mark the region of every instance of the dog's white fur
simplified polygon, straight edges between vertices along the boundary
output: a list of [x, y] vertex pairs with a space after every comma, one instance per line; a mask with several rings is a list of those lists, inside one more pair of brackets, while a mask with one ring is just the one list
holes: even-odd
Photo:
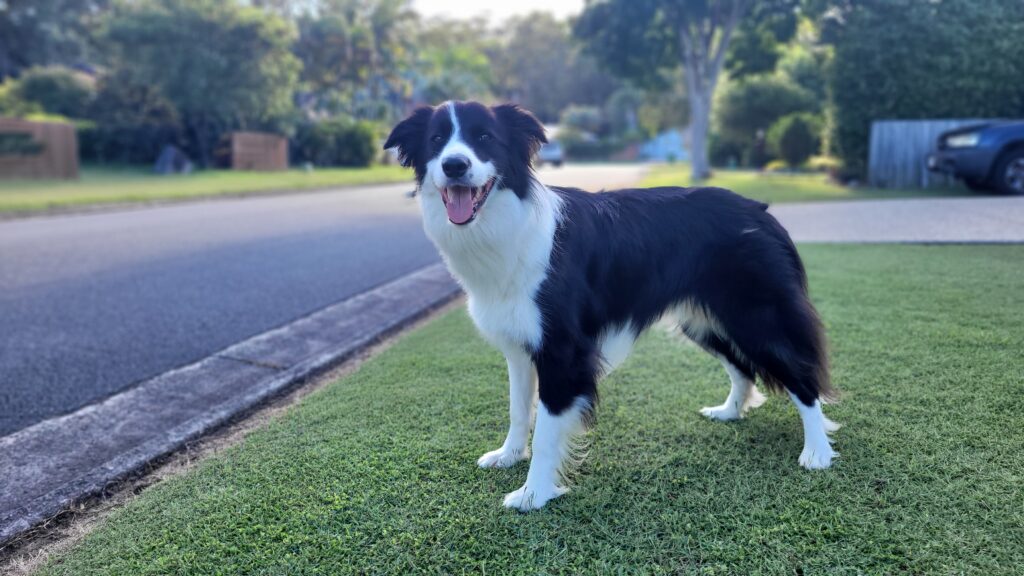
[[[525, 485], [505, 496], [504, 506], [525, 511], [540, 508], [550, 500], [566, 492], [564, 475], [584, 427], [584, 416], [590, 408], [582, 399], [560, 415], [551, 414], [537, 399], [538, 381], [535, 367], [523, 344], [539, 350], [542, 338], [542, 317], [534, 298], [548, 271], [555, 232], [561, 218], [561, 199], [548, 188], [537, 182], [525, 201], [503, 186], [492, 162], [482, 162], [462, 137], [454, 105], [447, 105], [454, 130], [441, 153], [428, 162], [419, 197], [426, 234], [438, 248], [446, 264], [467, 294], [469, 314], [485, 339], [504, 353], [508, 365], [510, 388], [510, 427], [502, 447], [481, 456], [476, 463], [485, 468], [510, 466], [531, 456], [527, 445], [531, 428], [535, 425], [531, 463]], [[472, 186], [483, 186], [490, 178], [498, 178], [484, 206], [469, 225], [458, 226], [450, 223], [440, 192], [448, 180], [441, 167], [444, 160], [455, 153], [470, 159], [468, 178]], [[808, 469], [828, 467], [834, 454], [826, 433], [838, 428], [821, 413], [820, 402], [809, 408], [793, 398], [804, 423], [805, 446], [798, 462]], [[724, 405], [701, 410], [711, 419], [730, 420], [741, 417], [747, 409], [761, 405], [765, 397], [736, 369], [725, 361], [733, 385]], [[629, 356], [636, 335], [630, 323], [606, 332], [599, 342], [605, 375]], [[685, 304], [673, 311], [680, 324], [705, 324], [710, 328], [716, 320], [701, 308]]]

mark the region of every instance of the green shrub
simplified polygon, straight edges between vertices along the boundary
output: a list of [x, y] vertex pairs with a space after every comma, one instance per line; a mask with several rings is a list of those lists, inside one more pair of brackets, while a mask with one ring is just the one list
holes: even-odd
[[771, 126], [767, 134], [767, 140], [768, 148], [772, 155], [782, 159], [792, 168], [799, 168], [813, 155], [819, 151], [821, 143], [820, 139], [821, 123], [817, 117], [807, 113], [800, 113], [784, 116]]
[[726, 85], [716, 102], [715, 131], [721, 139], [741, 149], [742, 164], [759, 168], [770, 160], [765, 140], [767, 130], [781, 117], [795, 113], [817, 111], [818, 104], [808, 92], [781, 76], [753, 76]]
[[309, 162], [317, 166], [363, 167], [370, 165], [375, 157], [378, 149], [378, 136], [376, 126], [369, 122], [337, 118], [317, 123], [300, 126], [295, 138], [296, 156], [300, 162]]
[[558, 139], [562, 143], [567, 157], [576, 160], [604, 160], [623, 149], [623, 144], [621, 140], [613, 138], [599, 138], [590, 133], [572, 129], [566, 129], [561, 132]]
[[44, 67], [27, 70], [16, 82], [12, 90], [20, 100], [38, 105], [43, 112], [74, 119], [86, 118], [95, 95], [95, 88], [92, 80], [84, 75], [63, 67]]

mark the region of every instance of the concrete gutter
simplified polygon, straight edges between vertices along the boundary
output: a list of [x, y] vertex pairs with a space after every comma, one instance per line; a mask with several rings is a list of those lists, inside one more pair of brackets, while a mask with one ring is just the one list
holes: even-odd
[[243, 341], [191, 365], [170, 371], [98, 403], [0, 438], [0, 546], [122, 478], [281, 393], [342, 362], [456, 297], [461, 291], [441, 263], [423, 269], [278, 328]]

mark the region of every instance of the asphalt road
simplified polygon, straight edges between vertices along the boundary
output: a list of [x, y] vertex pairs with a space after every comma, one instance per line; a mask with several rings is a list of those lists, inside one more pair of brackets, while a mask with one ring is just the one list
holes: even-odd
[[[234, 343], [286, 323], [439, 260], [422, 231], [416, 202], [404, 195], [411, 185], [390, 185], [336, 191], [208, 201], [85, 214], [0, 221], [0, 437], [34, 423], [78, 409], [173, 368], [192, 363]], [[541, 170], [542, 181], [555, 185], [572, 185], [594, 189], [627, 186], [642, 177], [642, 166], [581, 166]]]

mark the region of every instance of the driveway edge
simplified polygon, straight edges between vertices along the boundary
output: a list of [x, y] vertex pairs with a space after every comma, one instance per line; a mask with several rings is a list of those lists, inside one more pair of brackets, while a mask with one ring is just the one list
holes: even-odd
[[160, 375], [93, 405], [37, 424], [0, 439], [0, 547], [85, 498], [102, 492], [106, 487], [274, 397], [335, 366], [444, 305], [462, 292], [442, 264], [435, 264], [321, 310], [289, 324], [242, 341], [193, 364]]

